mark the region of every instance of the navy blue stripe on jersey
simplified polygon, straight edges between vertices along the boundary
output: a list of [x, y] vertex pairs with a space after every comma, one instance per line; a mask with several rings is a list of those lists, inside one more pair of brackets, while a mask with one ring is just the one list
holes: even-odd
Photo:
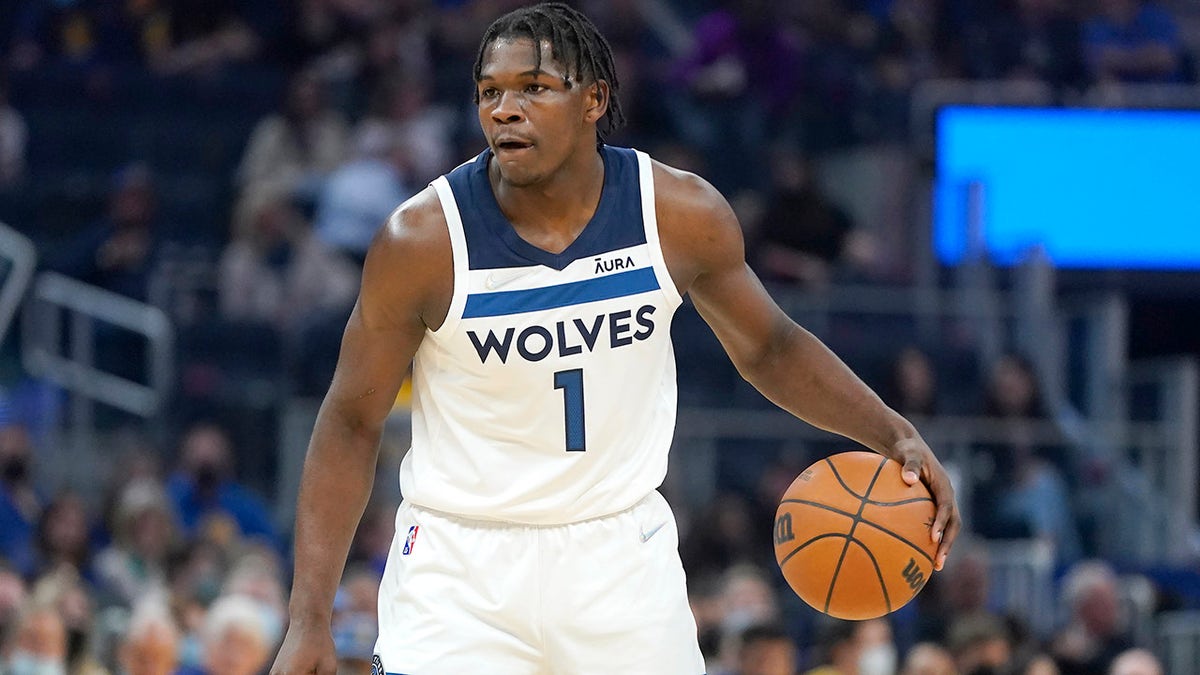
[[586, 280], [534, 289], [471, 294], [467, 298], [462, 318], [475, 318], [501, 316], [563, 307], [628, 296], [660, 289], [654, 268], [642, 268]]
[[463, 224], [470, 269], [492, 269], [529, 266], [533, 262], [560, 271], [576, 260], [646, 243], [644, 230], [637, 158], [634, 150], [604, 145], [599, 148], [605, 167], [604, 184], [595, 213], [574, 241], [560, 253], [550, 253], [522, 239], [501, 211], [488, 178], [488, 165], [492, 155], [490, 149], [447, 174]]

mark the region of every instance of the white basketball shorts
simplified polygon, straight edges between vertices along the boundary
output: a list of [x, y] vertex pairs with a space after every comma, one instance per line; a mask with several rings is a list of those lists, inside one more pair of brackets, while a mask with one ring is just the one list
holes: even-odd
[[678, 552], [678, 532], [672, 512], [662, 496], [655, 491], [632, 508], [607, 517], [565, 525], [529, 526], [469, 520], [403, 503], [397, 511], [396, 534], [380, 588], [375, 670], [392, 675], [613, 675], [701, 675], [705, 672]]

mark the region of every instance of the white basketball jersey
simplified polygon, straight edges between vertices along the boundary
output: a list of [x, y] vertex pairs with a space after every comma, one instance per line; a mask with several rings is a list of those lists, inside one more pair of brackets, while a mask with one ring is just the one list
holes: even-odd
[[488, 180], [489, 150], [434, 182], [448, 224], [454, 259], [454, 290], [447, 317], [437, 331], [428, 331], [415, 356], [413, 378], [413, 442], [399, 469], [403, 498], [424, 507], [477, 519], [534, 524], [563, 524], [611, 514], [631, 507], [663, 482], [676, 416], [676, 371], [670, 335], [671, 319], [681, 300], [664, 263], [658, 237], [650, 159], [642, 152], [602, 145], [605, 175], [597, 211], [575, 241], [560, 254], [551, 254], [522, 240], [501, 212]]

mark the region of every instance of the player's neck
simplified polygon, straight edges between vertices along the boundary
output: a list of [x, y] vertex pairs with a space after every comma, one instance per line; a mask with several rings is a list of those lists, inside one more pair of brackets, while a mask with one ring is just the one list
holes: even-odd
[[591, 151], [574, 153], [566, 162], [545, 179], [529, 185], [517, 186], [505, 181], [493, 164], [489, 171], [493, 191], [503, 213], [522, 237], [543, 248], [552, 249], [560, 247], [533, 239], [565, 240], [563, 249], [578, 235], [594, 215], [602, 193], [605, 169], [602, 155], [592, 147]]

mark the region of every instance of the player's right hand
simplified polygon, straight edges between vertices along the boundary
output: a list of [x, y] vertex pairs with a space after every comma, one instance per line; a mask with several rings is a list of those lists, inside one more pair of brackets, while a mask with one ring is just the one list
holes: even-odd
[[289, 627], [269, 675], [336, 675], [338, 669], [335, 648], [331, 632], [328, 624], [322, 628], [305, 628], [293, 623]]

